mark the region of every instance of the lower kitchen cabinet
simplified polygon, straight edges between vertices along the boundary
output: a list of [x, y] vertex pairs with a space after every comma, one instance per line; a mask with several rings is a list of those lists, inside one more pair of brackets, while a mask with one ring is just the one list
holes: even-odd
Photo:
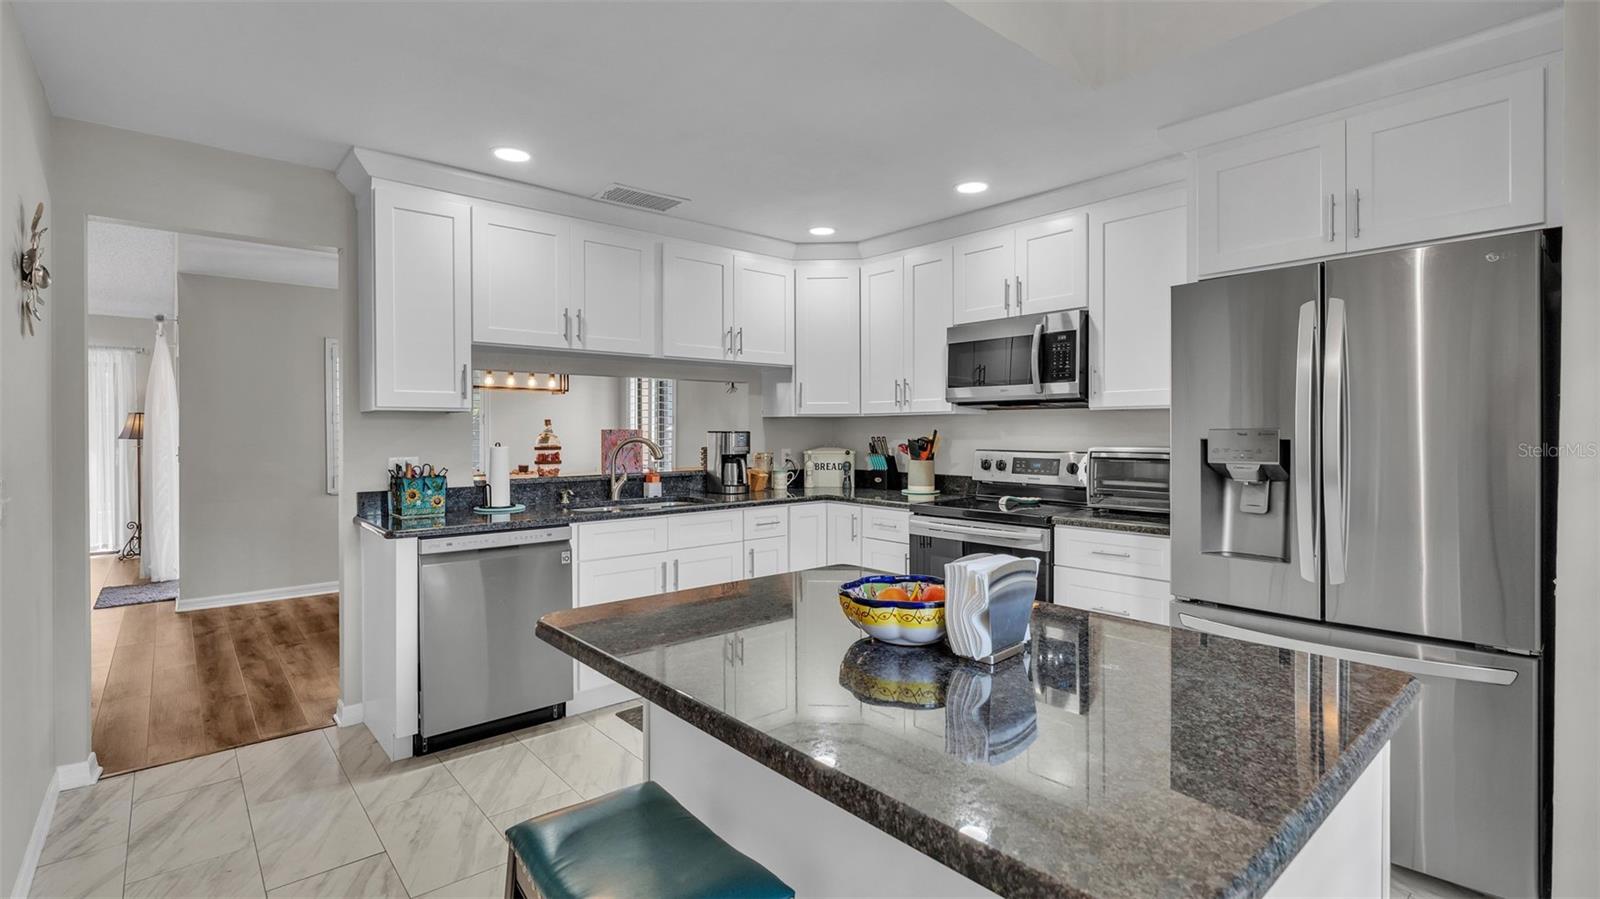
[[789, 570], [797, 571], [820, 567], [828, 564], [828, 512], [829, 504], [812, 502], [793, 505], [789, 511]]
[[672, 581], [669, 590], [684, 590], [744, 579], [743, 543], [738, 542], [671, 551]]
[[861, 540], [860, 563], [863, 568], [869, 568], [897, 574], [908, 573], [910, 568], [909, 543], [872, 538]]
[[[580, 607], [661, 593], [671, 589], [669, 553], [649, 553], [641, 555], [580, 562], [577, 567], [575, 605]], [[578, 663], [575, 687], [577, 693], [610, 685], [612, 681], [587, 666]]]
[[789, 537], [772, 537], [744, 541], [745, 561], [744, 577], [762, 577], [791, 571]]
[[843, 503], [828, 503], [827, 508], [827, 542], [826, 565], [861, 565], [861, 507]]
[[1056, 561], [1054, 572], [1054, 601], [1061, 605], [1163, 625], [1170, 625], [1170, 580], [1169, 539], [1165, 537], [1077, 527], [1057, 527], [1055, 531]]

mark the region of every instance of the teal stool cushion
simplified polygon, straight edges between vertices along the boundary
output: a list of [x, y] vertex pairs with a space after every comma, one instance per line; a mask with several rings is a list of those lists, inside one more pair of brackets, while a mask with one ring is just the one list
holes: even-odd
[[533, 884], [547, 899], [586, 899], [590, 897], [655, 897], [659, 899], [700, 899], [704, 897], [739, 897], [743, 899], [789, 899], [795, 892], [757, 863], [728, 845], [654, 782], [646, 782], [517, 824], [505, 833]]

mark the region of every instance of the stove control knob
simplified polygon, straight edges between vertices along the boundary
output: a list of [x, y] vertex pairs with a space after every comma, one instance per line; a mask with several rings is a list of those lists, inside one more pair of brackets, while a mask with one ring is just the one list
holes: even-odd
[[982, 470], [989, 470], [991, 467], [991, 460], [987, 458], [982, 458], [979, 463]]
[[995, 465], [996, 469], [1000, 471], [1005, 471], [1007, 467], [1007, 462], [1003, 459], [995, 461]]
[[1066, 473], [1071, 476], [1076, 476], [1079, 472], [1079, 465], [1075, 462], [1068, 462], [1066, 466]]

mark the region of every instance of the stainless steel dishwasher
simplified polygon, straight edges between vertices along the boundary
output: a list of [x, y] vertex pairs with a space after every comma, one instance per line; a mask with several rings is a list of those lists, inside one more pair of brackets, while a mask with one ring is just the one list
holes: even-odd
[[421, 539], [419, 545], [419, 726], [414, 748], [419, 755], [564, 716], [566, 702], [573, 697], [574, 671], [571, 657], [534, 636], [536, 624], [543, 614], [573, 607], [570, 528], [557, 528]]

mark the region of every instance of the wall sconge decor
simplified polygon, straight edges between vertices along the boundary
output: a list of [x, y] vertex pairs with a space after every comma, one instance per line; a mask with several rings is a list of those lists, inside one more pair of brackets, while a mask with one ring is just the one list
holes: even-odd
[[475, 373], [475, 384], [480, 389], [527, 391], [540, 392], [555, 395], [566, 394], [570, 388], [570, 378], [567, 374], [500, 371], [489, 370]]
[[28, 335], [35, 334], [35, 321], [42, 321], [42, 308], [46, 302], [38, 293], [50, 286], [51, 276], [43, 261], [39, 245], [41, 237], [49, 229], [39, 227], [44, 211], [44, 205], [41, 201], [37, 206], [32, 220], [28, 247], [21, 253], [19, 267], [23, 291], [21, 303], [21, 317]]

